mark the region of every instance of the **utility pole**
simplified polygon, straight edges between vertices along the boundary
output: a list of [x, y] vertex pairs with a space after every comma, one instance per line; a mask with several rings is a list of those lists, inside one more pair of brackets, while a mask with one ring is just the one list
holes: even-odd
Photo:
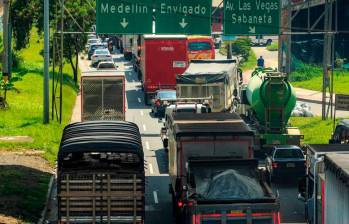
[[4, 51], [2, 69], [3, 79], [6, 81], [8, 81], [10, 77], [9, 76], [9, 48], [11, 47], [9, 44], [9, 18], [10, 4], [10, 0], [4, 0], [3, 3], [3, 43]]
[[49, 22], [49, 0], [44, 0], [44, 84], [43, 109], [43, 123], [48, 125], [49, 121], [49, 71]]

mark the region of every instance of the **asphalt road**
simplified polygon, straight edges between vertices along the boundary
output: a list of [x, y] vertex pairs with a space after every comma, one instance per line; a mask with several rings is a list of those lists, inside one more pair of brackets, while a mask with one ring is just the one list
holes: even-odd
[[[150, 107], [144, 105], [143, 91], [141, 89], [141, 84], [137, 79], [137, 75], [133, 72], [131, 64], [123, 59], [122, 55], [118, 54], [113, 56], [120, 72], [125, 72], [126, 80], [126, 96], [127, 100], [126, 107], [126, 120], [136, 123], [138, 126], [142, 135], [142, 140], [146, 163], [146, 217], [145, 224], [167, 224], [174, 223], [172, 215], [172, 207], [171, 198], [169, 192], [169, 179], [167, 165], [167, 155], [162, 147], [162, 143], [160, 139], [160, 130], [162, 123], [158, 122], [158, 119], [153, 117], [150, 112]], [[273, 186], [273, 190], [280, 195], [281, 213], [282, 223], [304, 223], [304, 208], [303, 203], [297, 200], [297, 185], [295, 182], [287, 183], [283, 182]], [[86, 72], [96, 70], [89, 66], [89, 62], [83, 59], [79, 64], [81, 72]], [[79, 116], [78, 105], [74, 116]], [[72, 120], [78, 121], [80, 117], [74, 117]], [[52, 206], [50, 210], [56, 210]], [[79, 105], [79, 98], [76, 103]]]

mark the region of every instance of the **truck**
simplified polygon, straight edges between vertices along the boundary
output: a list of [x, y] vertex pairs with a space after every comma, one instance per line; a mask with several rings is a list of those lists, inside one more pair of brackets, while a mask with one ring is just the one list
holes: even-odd
[[126, 100], [125, 91], [125, 76], [123, 72], [116, 72], [110, 71], [101, 73], [101, 71], [85, 73], [81, 75], [81, 121], [106, 120], [125, 120], [125, 116], [126, 108], [125, 104]]
[[349, 119], [343, 119], [342, 121], [341, 119], [335, 128], [334, 132], [332, 135], [330, 140], [329, 141], [330, 144], [349, 144]]
[[184, 72], [188, 65], [187, 44], [187, 39], [185, 35], [143, 35], [141, 42], [141, 62], [140, 73], [144, 95], [145, 104], [150, 104], [151, 100], [154, 96], [157, 90], [162, 89], [175, 89], [176, 85], [176, 75]]
[[200, 114], [188, 113], [173, 113], [169, 133], [169, 150], [168, 154], [169, 160], [170, 192], [172, 196], [173, 210], [177, 223], [186, 224], [223, 223], [254, 223], [259, 221], [272, 224], [280, 223], [279, 204], [277, 197], [273, 193], [265, 180], [265, 176], [262, 171], [258, 170], [258, 161], [253, 159], [253, 132], [236, 113], [204, 113]]
[[304, 202], [305, 208], [305, 215], [308, 222], [313, 224], [318, 223], [324, 223], [323, 219], [325, 204], [325, 179], [326, 181], [325, 172], [325, 168], [324, 159], [327, 154], [340, 153], [349, 153], [349, 145], [329, 144], [310, 144], [303, 147], [306, 155], [306, 175], [299, 183], [299, 192], [298, 199]]
[[213, 112], [233, 111], [234, 101], [238, 98], [239, 88], [239, 72], [237, 64], [235, 60], [192, 60], [189, 66], [182, 75], [176, 75], [176, 84], [177, 98], [199, 98], [212, 97], [212, 103], [211, 107]]
[[344, 224], [348, 223], [349, 219], [349, 156], [349, 152], [343, 153], [338, 152], [333, 154], [327, 154], [325, 157], [325, 177], [326, 175], [325, 184], [325, 196], [324, 203], [325, 213], [323, 217], [323, 222], [320, 224], [329, 223], [333, 223]]
[[143, 224], [145, 215], [145, 186], [144, 155], [142, 147], [141, 137], [138, 127], [134, 123], [122, 121], [92, 121], [75, 123], [66, 126], [63, 132], [58, 154], [57, 171], [57, 191], [58, 213], [58, 223], [106, 223]]
[[286, 75], [275, 70], [269, 69], [257, 69], [252, 74], [248, 83], [243, 85], [241, 89], [241, 99], [238, 110], [246, 122], [251, 125], [251, 126], [256, 133], [256, 150], [258, 150], [262, 155], [264, 150], [270, 148], [274, 145], [296, 145], [300, 146], [303, 135], [301, 135], [298, 128], [289, 126], [288, 122], [296, 102], [296, 94]]
[[122, 45], [121, 50], [123, 54], [125, 59], [128, 61], [132, 60], [133, 56], [133, 50], [136, 45], [137, 47], [137, 35], [122, 35]]

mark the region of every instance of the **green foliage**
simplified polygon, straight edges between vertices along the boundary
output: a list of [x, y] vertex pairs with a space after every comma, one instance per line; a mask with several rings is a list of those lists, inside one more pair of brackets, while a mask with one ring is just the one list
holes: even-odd
[[[31, 143], [0, 143], [0, 148], [11, 149], [36, 149], [45, 151], [45, 157], [51, 162], [55, 161], [60, 140], [63, 128], [70, 121], [72, 110], [74, 106], [77, 93], [77, 89], [72, 78], [72, 70], [69, 66], [65, 66], [63, 70], [64, 74], [63, 97], [64, 95], [63, 106], [63, 122], [60, 124], [54, 121], [47, 125], [42, 125], [43, 97], [43, 75], [42, 71], [43, 63], [43, 59], [39, 54], [43, 46], [37, 43], [39, 37], [34, 29], [29, 44], [30, 47], [22, 50], [20, 53], [23, 57], [24, 62], [19, 69], [14, 72], [13, 77], [22, 77], [14, 84], [18, 91], [9, 91], [7, 94], [7, 100], [10, 104], [9, 110], [0, 111], [0, 136], [31, 136], [35, 141]], [[52, 90], [51, 81], [50, 83], [50, 90]]]
[[252, 49], [251, 49], [248, 57], [246, 61], [242, 62], [241, 67], [242, 70], [245, 71], [254, 69], [256, 66], [257, 58], [255, 54]]
[[232, 45], [232, 49], [233, 55], [239, 55], [244, 59], [242, 60], [247, 61], [250, 53], [251, 51], [251, 39], [249, 38], [238, 38]]
[[333, 122], [332, 120], [328, 120], [324, 121], [319, 117], [291, 117], [290, 120], [290, 125], [294, 127], [298, 127], [303, 135], [304, 135], [304, 139], [303, 143], [306, 144], [328, 144], [328, 142], [331, 136], [333, 128]]
[[290, 81], [301, 81], [310, 80], [313, 78], [321, 76], [323, 72], [322, 68], [316, 65], [308, 64], [300, 64], [300, 67], [291, 73], [289, 76]]
[[278, 51], [278, 42], [273, 42], [265, 48], [268, 50], [271, 51]]

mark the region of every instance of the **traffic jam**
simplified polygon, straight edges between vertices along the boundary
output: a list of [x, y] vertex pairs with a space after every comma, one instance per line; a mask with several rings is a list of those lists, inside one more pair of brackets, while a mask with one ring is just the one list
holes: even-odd
[[[209, 35], [157, 33], [153, 24], [153, 33], [138, 34], [134, 32], [123, 34], [99, 32], [98, 21], [88, 36], [84, 57], [87, 69], [82, 69], [80, 94], [81, 108], [81, 120], [65, 127], [59, 149], [57, 165], [57, 199], [58, 223], [140, 223], [217, 224], [261, 224], [306, 223], [318, 224], [329, 223], [349, 223], [349, 148], [348, 141], [349, 125], [347, 119], [338, 124], [332, 136], [323, 136], [330, 144], [303, 145], [304, 136], [298, 128], [290, 125], [289, 120], [297, 102], [296, 93], [286, 74], [276, 69], [256, 66], [249, 78], [241, 67], [238, 55], [227, 58], [218, 57], [218, 49], [221, 44], [223, 33]], [[132, 9], [123, 4], [123, 12], [144, 14], [151, 10], [137, 5]], [[109, 5], [103, 10], [116, 13], [117, 8]], [[123, 19], [120, 25], [126, 28], [132, 21]], [[173, 7], [160, 10], [175, 12]], [[188, 20], [180, 20], [183, 26]]]

